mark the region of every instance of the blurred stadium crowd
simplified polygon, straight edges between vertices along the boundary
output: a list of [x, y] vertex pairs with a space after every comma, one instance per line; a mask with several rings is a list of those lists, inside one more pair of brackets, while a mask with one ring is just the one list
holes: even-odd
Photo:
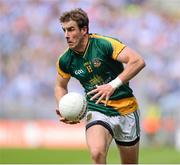
[[[93, 32], [105, 35], [111, 35], [120, 39], [121, 41], [137, 50], [144, 58], [147, 66], [133, 81], [132, 86], [140, 103], [140, 107], [142, 112], [142, 118], [146, 118], [148, 115], [158, 120], [160, 115], [166, 118], [172, 117], [173, 121], [180, 120], [180, 115], [179, 111], [180, 103], [179, 101], [180, 95], [180, 11], [179, 13], [180, 2], [176, 1], [160, 0], [145, 1], [141, 0], [90, 0], [68, 0], [66, 1], [60, 0], [0, 0], [0, 99], [0, 119], [38, 119], [43, 118], [48, 119], [52, 119], [56, 118], [55, 111], [55, 103], [53, 93], [53, 89], [56, 72], [56, 62], [58, 57], [65, 49], [66, 45], [62, 31], [59, 22], [59, 17], [62, 12], [76, 7], [80, 7], [87, 11], [90, 19], [90, 32]], [[82, 90], [80, 86], [76, 85], [75, 80], [72, 80], [72, 90]]]

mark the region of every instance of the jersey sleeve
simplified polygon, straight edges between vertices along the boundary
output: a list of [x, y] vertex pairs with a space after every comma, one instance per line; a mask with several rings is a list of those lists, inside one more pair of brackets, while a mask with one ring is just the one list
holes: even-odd
[[122, 42], [117, 39], [109, 37], [96, 34], [91, 34], [92, 39], [93, 38], [97, 38], [102, 39], [100, 43], [101, 43], [100, 46], [102, 49], [102, 50], [106, 51], [109, 56], [115, 60], [117, 60], [117, 58], [119, 54], [126, 46], [126, 45], [122, 43]]
[[119, 40], [107, 37], [105, 37], [107, 41], [111, 42], [110, 43], [107, 48], [108, 49], [109, 49], [108, 53], [109, 52], [111, 51], [111, 55], [114, 60], [117, 60], [117, 58], [120, 52], [122, 52], [122, 50], [127, 46], [125, 45], [121, 42]]
[[60, 76], [64, 78], [70, 78], [71, 76], [69, 72], [68, 71], [67, 64], [66, 66], [67, 62], [64, 60], [66, 59], [62, 57], [65, 55], [61, 55], [58, 60], [56, 64], [57, 71]]

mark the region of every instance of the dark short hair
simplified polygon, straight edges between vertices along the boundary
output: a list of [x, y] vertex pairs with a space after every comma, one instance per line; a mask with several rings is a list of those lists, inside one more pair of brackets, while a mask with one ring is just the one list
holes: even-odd
[[63, 13], [62, 14], [60, 18], [60, 22], [62, 23], [67, 22], [72, 20], [75, 21], [80, 29], [84, 27], [85, 25], [87, 28], [87, 34], [89, 30], [89, 20], [88, 16], [86, 12], [80, 8], [77, 8], [69, 11], [67, 11]]

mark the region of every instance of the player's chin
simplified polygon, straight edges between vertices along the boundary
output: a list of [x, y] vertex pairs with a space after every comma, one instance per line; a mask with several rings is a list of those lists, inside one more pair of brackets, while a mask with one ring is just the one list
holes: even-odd
[[75, 49], [75, 44], [73, 43], [68, 43], [69, 48], [73, 49], [74, 47]]

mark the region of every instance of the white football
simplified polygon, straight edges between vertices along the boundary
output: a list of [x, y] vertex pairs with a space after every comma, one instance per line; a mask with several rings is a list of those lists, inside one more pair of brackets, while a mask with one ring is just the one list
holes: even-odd
[[86, 98], [82, 95], [78, 93], [74, 92], [70, 92], [68, 93], [61, 98], [59, 102], [59, 108], [61, 116], [68, 120], [73, 121], [75, 121], [83, 119], [86, 113], [87, 105]]

